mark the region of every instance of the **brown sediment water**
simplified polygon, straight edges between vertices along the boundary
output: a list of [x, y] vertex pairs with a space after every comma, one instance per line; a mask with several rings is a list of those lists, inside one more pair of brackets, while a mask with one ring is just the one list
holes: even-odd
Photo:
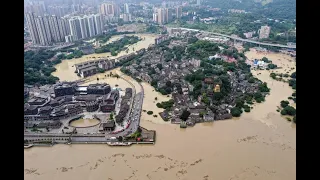
[[76, 127], [89, 127], [97, 125], [101, 122], [100, 121], [96, 119], [77, 119], [79, 120], [75, 120], [70, 123], [71, 126]]
[[[105, 53], [85, 55], [80, 58], [77, 58], [68, 60], [64, 60], [59, 64], [55, 65], [56, 71], [51, 74], [55, 76], [58, 77], [62, 81], [72, 81], [76, 80], [81, 79], [75, 72], [75, 68], [74, 65], [78, 63], [85, 62], [91, 60], [102, 58], [106, 58], [108, 57], [112, 59], [137, 51], [143, 48], [148, 48], [150, 44], [154, 44], [155, 41], [154, 41], [157, 36], [158, 35], [146, 34], [135, 34], [135, 36], [142, 38], [142, 40], [132, 45], [127, 46], [129, 50], [127, 54], [125, 51], [121, 51], [117, 56], [111, 56], [111, 53]], [[125, 35], [119, 35], [111, 38], [107, 43], [113, 42], [114, 41], [120, 38]]]
[[[273, 80], [269, 77], [270, 72], [266, 71], [252, 72], [263, 81], [267, 82], [271, 90], [270, 95], [266, 97], [266, 103], [256, 104], [250, 113], [245, 113], [238, 119], [199, 124], [194, 127], [181, 130], [178, 125], [163, 123], [158, 119], [143, 113], [140, 126], [157, 131], [156, 145], [134, 145], [130, 147], [109, 147], [105, 145], [56, 145], [52, 147], [35, 147], [24, 150], [25, 179], [36, 180], [41, 179], [53, 180], [58, 179], [67, 180], [71, 179], [84, 180], [92, 179], [97, 180], [155, 180], [166, 179], [173, 180], [177, 179], [186, 180], [271, 180], [296, 180], [296, 132], [295, 125], [285, 120], [276, 110], [281, 100], [286, 99], [294, 91], [286, 83]], [[156, 112], [154, 98], [158, 96], [158, 101], [170, 99], [156, 93], [150, 85], [143, 83], [145, 94], [144, 109]], [[273, 61], [273, 63], [294, 66], [290, 61], [290, 57], [279, 54], [271, 53], [265, 56]], [[259, 54], [252, 51], [245, 54], [250, 58], [260, 58]]]

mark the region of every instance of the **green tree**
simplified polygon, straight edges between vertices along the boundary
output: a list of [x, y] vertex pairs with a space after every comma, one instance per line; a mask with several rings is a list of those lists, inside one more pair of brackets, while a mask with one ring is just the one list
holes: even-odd
[[161, 103], [157, 103], [156, 106], [159, 108], [163, 108], [162, 104]]
[[248, 81], [250, 83], [254, 83], [255, 82], [255, 78], [254, 77], [250, 77]]
[[288, 106], [283, 109], [285, 110], [287, 114], [292, 116], [296, 115], [296, 109], [295, 108], [291, 106]]
[[265, 82], [261, 84], [259, 84], [259, 90], [262, 92], [269, 92], [270, 90], [268, 87], [266, 82]]
[[274, 73], [270, 73], [270, 77], [273, 79], [277, 79], [276, 78], [277, 75]]
[[284, 100], [280, 102], [281, 107], [284, 108], [288, 106], [289, 104], [289, 102], [285, 100]]
[[268, 58], [264, 57], [262, 57], [264, 58], [260, 59], [266, 63], [270, 63], [269, 62]]
[[161, 65], [160, 63], [156, 65], [159, 69], [160, 70], [162, 70], [163, 69], [162, 64]]
[[287, 115], [287, 111], [284, 109], [282, 109], [280, 113], [282, 114], [280, 115]]
[[123, 137], [121, 136], [120, 136], [117, 138], [119, 142], [122, 142], [123, 141]]
[[270, 69], [274, 69], [277, 68], [277, 65], [273, 64], [268, 64], [268, 68]]
[[240, 117], [241, 113], [242, 115], [242, 110], [240, 108], [236, 107], [235, 107], [231, 109], [231, 113], [233, 117]]
[[180, 119], [183, 119], [181, 120], [186, 121], [188, 118], [190, 114], [190, 112], [186, 110], [183, 110], [182, 115], [181, 113]]
[[199, 114], [199, 115], [202, 119], [206, 113], [207, 112], [201, 111]]

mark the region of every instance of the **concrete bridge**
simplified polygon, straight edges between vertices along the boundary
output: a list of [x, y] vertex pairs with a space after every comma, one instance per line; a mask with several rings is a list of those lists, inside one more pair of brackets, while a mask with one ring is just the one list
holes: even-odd
[[[226, 37], [232, 39], [236, 41], [239, 41], [251, 43], [255, 44], [268, 46], [277, 47], [283, 48], [296, 49], [296, 45], [292, 46], [284, 45], [280, 44], [266, 43], [252, 40], [239, 38], [240, 37], [236, 37], [224, 34], [211, 32], [194, 29], [184, 28], [178, 28], [180, 29], [189, 31], [193, 31], [198, 32], [207, 33], [218, 36]], [[168, 29], [170, 29], [169, 27]], [[173, 29], [172, 27], [171, 29]], [[176, 29], [178, 29], [177, 27]]]

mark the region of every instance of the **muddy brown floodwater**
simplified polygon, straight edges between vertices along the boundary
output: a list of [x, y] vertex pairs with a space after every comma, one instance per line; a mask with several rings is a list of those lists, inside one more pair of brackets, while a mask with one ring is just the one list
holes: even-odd
[[72, 126], [75, 127], [81, 127], [79, 128], [85, 127], [89, 127], [97, 125], [101, 122], [100, 121], [96, 119], [80, 119], [78, 120], [73, 121], [69, 124]]
[[[252, 72], [263, 81], [266, 81], [271, 89], [270, 95], [266, 97], [266, 102], [255, 105], [250, 113], [245, 113], [238, 119], [199, 124], [194, 127], [181, 130], [179, 126], [161, 122], [158, 118], [143, 114], [141, 124], [144, 128], [157, 130], [156, 145], [136, 145], [129, 147], [109, 147], [105, 145], [56, 145], [52, 147], [24, 149], [25, 180], [68, 180], [72, 179], [83, 180], [173, 180], [177, 179], [188, 180], [296, 180], [296, 130], [294, 125], [287, 121], [276, 111], [276, 107], [282, 99], [286, 99], [293, 91], [287, 84], [272, 80], [267, 71]], [[145, 94], [144, 109], [156, 112], [154, 98], [158, 97], [159, 101], [169, 99], [153, 91], [150, 85], [143, 83]], [[294, 66], [289, 56], [271, 53], [265, 56], [277, 64], [287, 66]], [[256, 52], [251, 51], [246, 54], [250, 58], [262, 58]]]
[[[59, 77], [61, 81], [72, 81], [80, 79], [80, 77], [75, 73], [74, 73], [76, 69], [75, 69], [74, 65], [78, 63], [85, 62], [85, 61], [97, 59], [102, 58], [106, 58], [108, 57], [112, 59], [134, 52], [143, 48], [148, 48], [150, 44], [154, 44], [156, 36], [158, 35], [146, 34], [135, 34], [135, 36], [142, 38], [142, 40], [132, 45], [127, 46], [129, 50], [127, 54], [125, 51], [121, 51], [117, 56], [111, 56], [111, 53], [107, 53], [93, 54], [85, 55], [80, 58], [77, 58], [68, 60], [64, 60], [59, 64], [55, 65], [56, 71], [52, 73], [55, 76]], [[110, 43], [120, 38], [125, 35], [118, 35], [113, 37], [106, 43]]]

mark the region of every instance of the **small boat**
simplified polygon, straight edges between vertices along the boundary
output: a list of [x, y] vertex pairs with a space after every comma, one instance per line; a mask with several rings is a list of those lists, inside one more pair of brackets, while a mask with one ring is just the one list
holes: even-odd
[[107, 142], [108, 145], [113, 146], [129, 146], [133, 143], [129, 142]]
[[27, 149], [32, 147], [34, 145], [30, 144], [28, 145], [24, 145], [24, 149]]

